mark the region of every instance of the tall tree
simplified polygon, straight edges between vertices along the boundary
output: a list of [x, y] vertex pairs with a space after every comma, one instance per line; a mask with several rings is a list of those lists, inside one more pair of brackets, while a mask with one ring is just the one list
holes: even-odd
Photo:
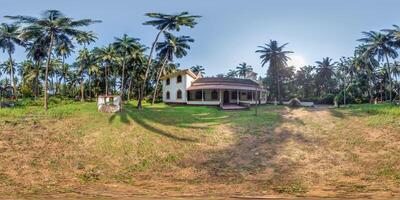
[[140, 109], [142, 108], [142, 102], [145, 90], [146, 83], [149, 73], [150, 69], [150, 65], [152, 62], [152, 56], [161, 33], [168, 30], [171, 31], [179, 31], [182, 26], [193, 28], [197, 23], [195, 20], [201, 16], [191, 15], [187, 12], [182, 12], [176, 15], [171, 15], [159, 13], [147, 13], [146, 16], [154, 19], [143, 23], [145, 25], [150, 25], [156, 27], [157, 30], [159, 30], [151, 47], [150, 53], [147, 60], [146, 69], [143, 80], [138, 101], [137, 108]]
[[109, 82], [108, 78], [110, 74], [110, 70], [109, 70], [111, 66], [114, 62], [116, 58], [116, 52], [112, 45], [108, 45], [108, 46], [101, 48], [96, 48], [95, 47], [94, 52], [98, 58], [102, 63], [104, 68], [104, 78], [106, 89], [106, 93], [104, 94], [108, 95], [109, 93]]
[[240, 65], [236, 67], [236, 71], [239, 77], [245, 78], [248, 73], [253, 71], [253, 70], [252, 66], [248, 65], [247, 63], [243, 62], [244, 63], [238, 64]]
[[321, 95], [321, 91], [323, 91], [326, 93], [332, 93], [336, 83], [333, 79], [335, 75], [335, 68], [337, 64], [336, 62], [332, 62], [332, 59], [328, 57], [324, 57], [322, 61], [317, 61], [316, 64], [317, 64], [316, 69], [316, 81], [319, 88], [320, 88], [319, 95]]
[[15, 46], [18, 45], [22, 45], [22, 41], [18, 37], [20, 33], [19, 28], [19, 26], [15, 24], [9, 24], [4, 23], [0, 24], [0, 49], [3, 49], [3, 52], [7, 52], [9, 58], [7, 63], [11, 66], [8, 66], [9, 69], [10, 81], [13, 88], [13, 95], [15, 96], [17, 91], [16, 87], [16, 83], [14, 79], [15, 70], [13, 64], [14, 64], [13, 60], [12, 55], [15, 51]]
[[263, 67], [264, 66], [268, 63], [269, 63], [269, 67], [267, 71], [267, 74], [271, 77], [273, 81], [276, 85], [275, 95], [277, 95], [278, 99], [281, 103], [281, 92], [280, 81], [281, 83], [280, 72], [281, 74], [283, 68], [287, 67], [287, 62], [290, 58], [287, 55], [294, 52], [284, 50], [284, 49], [288, 43], [282, 44], [284, 45], [279, 45], [277, 41], [273, 40], [269, 40], [271, 41], [263, 46], [259, 46], [260, 49], [255, 52], [262, 54], [260, 56], [261, 62]]
[[83, 48], [84, 49], [80, 50], [78, 60], [79, 58], [80, 67], [79, 72], [80, 76], [80, 80], [81, 100], [83, 103], [84, 99], [84, 75], [85, 69], [86, 71], [89, 66], [88, 65], [89, 56], [89, 52], [87, 48], [87, 44], [88, 45], [91, 43], [96, 41], [97, 37], [93, 32], [90, 31], [86, 32], [82, 32], [75, 37], [76, 40], [78, 44], [83, 46]]
[[236, 78], [238, 75], [238, 71], [230, 69], [227, 74], [226, 76], [230, 78]]
[[8, 18], [15, 20], [19, 23], [28, 25], [22, 29], [21, 37], [26, 40], [42, 38], [49, 42], [47, 49], [47, 56], [45, 76], [44, 99], [44, 107], [46, 111], [48, 108], [48, 74], [51, 61], [52, 53], [54, 49], [54, 45], [57, 44], [57, 41], [64, 40], [70, 40], [71, 37], [77, 37], [84, 32], [76, 28], [87, 26], [96, 22], [101, 22], [89, 19], [74, 20], [63, 15], [60, 11], [56, 10], [48, 10], [44, 12], [40, 18], [28, 16], [5, 16]]
[[368, 50], [367, 52], [377, 56], [379, 62], [380, 61], [386, 61], [386, 66], [388, 71], [390, 84], [389, 89], [390, 97], [390, 101], [392, 101], [392, 75], [390, 67], [389, 58], [395, 59], [398, 55], [398, 54], [394, 47], [392, 42], [388, 36], [379, 32], [371, 31], [367, 32], [363, 32], [363, 33], [365, 37], [358, 40], [358, 41], [363, 42]]
[[122, 60], [122, 72], [121, 79], [120, 94], [122, 99], [124, 99], [125, 75], [126, 68], [126, 64], [130, 54], [134, 51], [139, 48], [140, 44], [138, 44], [139, 39], [130, 37], [126, 34], [125, 34], [120, 38], [115, 38], [116, 41], [113, 43], [114, 47], [121, 58]]
[[201, 74], [203, 77], [205, 74], [205, 70], [203, 66], [199, 65], [194, 65], [196, 66], [193, 66], [190, 68], [192, 72]]
[[161, 67], [158, 73], [155, 88], [153, 95], [152, 104], [154, 104], [157, 94], [158, 86], [161, 76], [164, 72], [165, 67], [170, 60], [171, 63], [174, 59], [174, 57], [179, 58], [181, 58], [187, 55], [187, 50], [189, 50], [190, 49], [189, 42], [194, 42], [194, 40], [188, 36], [181, 36], [177, 37], [173, 36], [171, 33], [166, 32], [165, 35], [165, 40], [166, 41], [157, 43], [156, 48], [157, 51], [159, 51], [159, 57], [163, 58], [162, 59], [161, 63], [162, 61]]

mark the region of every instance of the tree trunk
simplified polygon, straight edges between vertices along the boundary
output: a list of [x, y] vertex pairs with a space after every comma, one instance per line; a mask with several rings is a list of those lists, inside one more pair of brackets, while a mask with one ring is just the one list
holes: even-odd
[[48, 96], [47, 92], [48, 88], [48, 74], [51, 58], [51, 53], [53, 46], [54, 39], [54, 35], [55, 34], [51, 33], [50, 40], [49, 49], [48, 47], [47, 56], [47, 60], [45, 72], [45, 80], [44, 97], [44, 107], [47, 112], [48, 109]]
[[9, 50], [8, 55], [9, 53], [9, 59], [10, 75], [10, 84], [13, 88], [13, 97], [16, 97], [16, 84], [14, 78], [13, 62], [12, 59], [12, 54]]
[[108, 64], [106, 62], [105, 69], [105, 78], [106, 92], [106, 97], [108, 94], [108, 66], [107, 68]]
[[157, 76], [157, 78], [154, 92], [153, 93], [152, 104], [150, 105], [154, 105], [157, 94], [159, 81], [164, 69], [166, 64], [167, 64], [168, 58], [167, 60], [167, 56], [165, 56], [165, 57], [160, 70]]
[[277, 74], [277, 88], [278, 100], [281, 105], [281, 97], [280, 84], [279, 75], [279, 71]]
[[389, 61], [387, 53], [385, 56], [386, 58], [387, 66], [388, 70], [389, 86], [389, 93], [390, 101], [392, 101], [392, 86], [391, 71]]
[[88, 94], [89, 100], [91, 100], [91, 96], [92, 98], [91, 93], [91, 77], [89, 73], [88, 76], [88, 90], [89, 88]]
[[123, 58], [122, 69], [121, 85], [120, 90], [121, 101], [125, 100], [124, 99], [124, 82], [125, 74], [126, 56], [126, 52]]
[[36, 65], [35, 80], [35, 101], [38, 96], [39, 94], [39, 79], [40, 65], [40, 61], [36, 61]]
[[132, 81], [132, 77], [131, 80], [130, 79], [128, 89], [127, 100], [129, 104], [131, 92]]
[[146, 70], [142, 85], [141, 89], [140, 90], [137, 107], [138, 109], [142, 109], [142, 104], [143, 96], [146, 84], [146, 82], [148, 77], [150, 65], [152, 61], [152, 55], [154, 51], [156, 44], [162, 32], [163, 32], [168, 29], [168, 25], [158, 32], [158, 33], [152, 45], [148, 60], [146, 67]]

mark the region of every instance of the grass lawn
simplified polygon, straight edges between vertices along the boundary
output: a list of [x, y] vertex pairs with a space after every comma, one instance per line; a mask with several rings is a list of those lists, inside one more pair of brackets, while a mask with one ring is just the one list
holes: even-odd
[[114, 114], [98, 113], [95, 102], [53, 102], [48, 112], [44, 112], [41, 105], [0, 109], [0, 194], [16, 196], [54, 194], [75, 194], [98, 195], [105, 191], [112, 197], [135, 194], [176, 195], [213, 195], [217, 196], [248, 195], [277, 195], [344, 196], [377, 194], [385, 196], [400, 195], [400, 107], [388, 105], [355, 105], [338, 109], [290, 109], [286, 107], [259, 106], [259, 115], [255, 116], [255, 109], [244, 111], [221, 111], [214, 107], [157, 105], [153, 106], [145, 105], [143, 110], [136, 110], [132, 103], [125, 105], [123, 112]]

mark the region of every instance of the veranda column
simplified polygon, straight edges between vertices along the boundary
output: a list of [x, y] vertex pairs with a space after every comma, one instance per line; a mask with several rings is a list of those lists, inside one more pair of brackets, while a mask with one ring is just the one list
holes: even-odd
[[237, 90], [237, 104], [239, 104], [239, 90]]
[[255, 101], [254, 100], [254, 91], [252, 91], [252, 101], [251, 102]]
[[220, 103], [221, 105], [222, 101], [222, 90], [220, 89], [219, 91]]
[[204, 93], [203, 89], [201, 90], [202, 94], [202, 103], [204, 100]]

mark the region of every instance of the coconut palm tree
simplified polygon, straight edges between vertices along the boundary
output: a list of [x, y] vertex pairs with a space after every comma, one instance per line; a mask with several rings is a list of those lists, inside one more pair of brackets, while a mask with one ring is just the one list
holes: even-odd
[[252, 66], [248, 65], [248, 64], [244, 62], [240, 64], [238, 64], [240, 65], [236, 67], [236, 71], [239, 77], [245, 78], [248, 72], [254, 71], [253, 70]]
[[108, 45], [108, 46], [101, 48], [96, 48], [95, 47], [94, 52], [99, 60], [101, 61], [103, 66], [104, 66], [104, 78], [106, 89], [106, 93], [104, 94], [108, 95], [109, 91], [108, 79], [109, 75], [109, 69], [116, 58], [116, 52], [112, 45]]
[[74, 20], [63, 15], [60, 11], [56, 10], [48, 10], [44, 12], [40, 18], [25, 16], [5, 16], [7, 18], [15, 20], [19, 23], [28, 25], [24, 27], [20, 36], [25, 40], [37, 40], [38, 37], [44, 40], [49, 41], [47, 49], [47, 57], [45, 77], [45, 85], [44, 92], [45, 96], [44, 101], [44, 107], [46, 111], [48, 108], [48, 74], [51, 61], [51, 55], [54, 49], [55, 44], [57, 44], [57, 41], [64, 40], [68, 41], [72, 37], [76, 37], [84, 33], [84, 32], [76, 28], [84, 27], [99, 21], [92, 20], [90, 19]]
[[376, 69], [379, 67], [379, 61], [375, 59], [375, 56], [371, 50], [365, 45], [360, 45], [356, 47], [354, 54], [354, 64], [356, 69], [360, 71], [364, 71], [367, 76], [368, 80], [367, 79], [368, 85], [368, 91], [370, 99], [370, 103], [372, 103], [373, 99], [372, 89], [373, 87], [372, 79], [374, 78]]
[[332, 85], [333, 79], [332, 79], [335, 75], [335, 71], [334, 73], [337, 64], [336, 62], [332, 62], [332, 59], [328, 57], [324, 57], [322, 61], [317, 61], [316, 64], [317, 64], [316, 69], [316, 79], [318, 87], [323, 91], [327, 92], [328, 93], [332, 93]]
[[89, 52], [87, 48], [87, 44], [88, 45], [91, 43], [96, 41], [97, 37], [93, 32], [89, 31], [87, 32], [81, 32], [81, 34], [78, 34], [75, 38], [78, 44], [83, 46], [83, 49], [79, 51], [79, 55], [78, 57], [80, 68], [78, 71], [80, 75], [80, 80], [81, 100], [83, 103], [84, 99], [84, 73], [88, 66], [87, 60], [89, 59]]
[[121, 58], [122, 60], [122, 72], [121, 79], [120, 94], [123, 101], [124, 97], [124, 94], [125, 78], [126, 65], [128, 58], [128, 57], [135, 49], [139, 48], [140, 44], [138, 44], [138, 43], [140, 39], [136, 38], [129, 37], [126, 33], [120, 38], [115, 38], [116, 41], [112, 44]]
[[284, 49], [288, 43], [282, 44], [284, 45], [279, 45], [277, 41], [273, 40], [269, 40], [271, 41], [263, 46], [259, 46], [260, 49], [255, 52], [257, 53], [261, 53], [260, 57], [262, 66], [264, 66], [268, 63], [269, 63], [269, 67], [267, 71], [267, 74], [269, 74], [276, 84], [276, 89], [275, 93], [278, 97], [279, 101], [281, 101], [281, 95], [280, 78], [280, 74], [283, 68], [287, 66], [287, 62], [290, 58], [286, 55], [294, 52], [285, 50]]
[[236, 78], [238, 75], [238, 71], [230, 69], [227, 74], [226, 76], [230, 78]]
[[199, 73], [200, 74], [203, 76], [205, 75], [205, 70], [203, 66], [199, 65], [194, 65], [196, 66], [192, 66], [190, 69], [191, 71], [197, 74]]
[[159, 51], [159, 57], [162, 58], [162, 62], [161, 67], [157, 75], [157, 78], [154, 93], [153, 91], [152, 106], [154, 103], [156, 98], [158, 87], [159, 81], [161, 77], [161, 76], [164, 72], [164, 69], [169, 60], [171, 63], [174, 59], [174, 57], [179, 58], [181, 58], [187, 55], [187, 50], [189, 50], [190, 49], [189, 42], [194, 42], [194, 40], [188, 36], [182, 36], [176, 37], [174, 36], [170, 33], [166, 32], [165, 35], [165, 40], [166, 41], [157, 43], [156, 48], [157, 51]]
[[200, 17], [196, 15], [191, 15], [187, 12], [182, 12], [176, 15], [171, 15], [159, 13], [147, 13], [146, 16], [154, 19], [147, 21], [142, 24], [147, 25], [155, 26], [158, 32], [152, 45], [148, 58], [146, 66], [146, 70], [144, 76], [142, 86], [140, 90], [140, 93], [137, 106], [138, 110], [142, 108], [142, 101], [144, 94], [146, 82], [149, 74], [150, 69], [150, 65], [152, 62], [152, 56], [154, 52], [156, 45], [161, 34], [162, 33], [168, 30], [171, 31], [180, 31], [181, 27], [184, 26], [192, 28], [197, 24], [196, 19]]
[[359, 41], [364, 43], [366, 48], [368, 49], [366, 52], [370, 53], [375, 56], [377, 56], [378, 61], [386, 61], [386, 66], [388, 71], [390, 87], [389, 85], [389, 91], [390, 101], [392, 101], [392, 75], [390, 67], [389, 58], [395, 59], [398, 55], [397, 51], [395, 49], [390, 37], [382, 33], [373, 31], [368, 31], [370, 32], [362, 32], [365, 37], [358, 40]]
[[4, 23], [0, 24], [0, 49], [4, 50], [3, 51], [3, 52], [7, 52], [9, 58], [8, 59], [8, 64], [11, 66], [8, 66], [9, 70], [10, 78], [10, 85], [12, 85], [13, 89], [13, 94], [15, 97], [17, 89], [16, 88], [16, 84], [14, 78], [15, 71], [13, 64], [14, 64], [13, 60], [12, 55], [15, 51], [16, 44], [17, 45], [22, 45], [22, 42], [19, 37], [18, 37], [20, 33], [19, 26], [15, 24], [9, 24]]
[[[65, 67], [65, 59], [73, 53], [74, 46], [71, 42], [70, 40], [62, 40], [56, 46], [55, 50], [57, 57], [61, 57], [61, 71], [59, 72], [63, 72]], [[58, 91], [61, 84], [62, 78], [62, 77], [66, 77], [61, 73], [58, 80], [57, 81]], [[65, 95], [65, 89], [64, 87], [62, 95]], [[64, 86], [65, 88], [65, 83], [64, 82]], [[64, 80], [65, 82], [65, 79]]]
[[40, 38], [36, 40], [28, 42], [26, 45], [27, 57], [33, 61], [35, 66], [33, 71], [32, 72], [35, 78], [34, 79], [34, 93], [36, 99], [39, 95], [39, 86], [40, 84], [39, 77], [42, 70], [42, 61], [46, 56], [46, 45], [47, 47], [46, 41]]

